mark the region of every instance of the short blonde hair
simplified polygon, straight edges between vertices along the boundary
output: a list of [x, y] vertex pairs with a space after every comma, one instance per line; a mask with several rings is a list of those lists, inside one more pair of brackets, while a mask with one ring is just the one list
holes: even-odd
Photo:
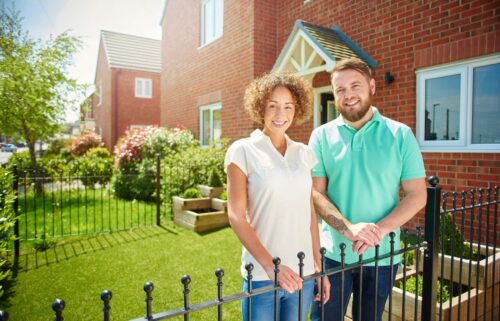
[[308, 120], [312, 114], [312, 104], [313, 98], [311, 85], [306, 80], [299, 76], [291, 73], [277, 72], [275, 73], [269, 73], [253, 81], [246, 87], [244, 98], [244, 107], [252, 120], [260, 124], [264, 124], [264, 117], [265, 107], [268, 99], [271, 94], [276, 88], [281, 87], [287, 88], [291, 93], [295, 101], [295, 110], [294, 121], [300, 124]]

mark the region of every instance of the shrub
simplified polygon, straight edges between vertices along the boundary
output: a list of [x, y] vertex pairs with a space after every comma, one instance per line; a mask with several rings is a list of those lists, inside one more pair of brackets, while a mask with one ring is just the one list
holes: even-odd
[[[450, 299], [450, 293], [448, 285], [442, 285], [439, 279], [437, 282], [436, 295], [437, 293], [437, 302], [441, 303], [446, 301]], [[417, 279], [414, 275], [406, 279], [405, 287], [404, 288], [402, 280], [399, 285], [400, 288], [414, 294], [416, 293], [416, 289]], [[418, 279], [418, 295], [422, 297], [423, 287], [423, 278], [420, 276]], [[441, 289], [443, 293], [441, 298]]]
[[[180, 195], [188, 188], [196, 187], [199, 183], [207, 185], [209, 173], [215, 171], [218, 173], [223, 173], [223, 165], [225, 154], [227, 147], [227, 141], [224, 142], [218, 146], [212, 145], [207, 148], [202, 148], [199, 146], [192, 146], [180, 151], [165, 159], [162, 163], [161, 173], [163, 178], [161, 195], [163, 200], [171, 200], [173, 196]], [[226, 180], [224, 175], [223, 180]]]
[[142, 149], [147, 137], [155, 128], [150, 126], [145, 128], [138, 128], [127, 130], [124, 136], [120, 139], [116, 145], [114, 150], [115, 160], [115, 166], [117, 169], [126, 171], [130, 172], [135, 170], [142, 158]]
[[[406, 259], [406, 266], [410, 266], [414, 265], [414, 251], [412, 250], [409, 251], [404, 253], [404, 255], [406, 258], [407, 259], [402, 258], [401, 264], [403, 264], [405, 261]], [[402, 251], [405, 247], [404, 246], [404, 242], [402, 241], [400, 241], [400, 248]], [[408, 248], [409, 247], [412, 245], [408, 244]]]
[[32, 174], [33, 170], [31, 163], [31, 159], [30, 156], [29, 151], [25, 150], [27, 151], [17, 152], [12, 154], [9, 158], [7, 162], [7, 168], [12, 171], [14, 167], [14, 165], [17, 166], [17, 169], [19, 173], [24, 172]]
[[182, 195], [183, 198], [191, 199], [194, 198], [198, 198], [203, 197], [197, 188], [189, 188], [185, 190]]
[[219, 199], [224, 200], [228, 201], [227, 200], [227, 191], [225, 190], [220, 194]]
[[96, 183], [97, 184], [104, 185], [110, 182], [113, 171], [113, 160], [111, 157], [103, 158], [95, 156], [84, 156], [75, 160], [73, 164], [73, 171], [79, 178], [82, 181], [83, 185], [94, 189]]
[[208, 181], [208, 185], [212, 187], [222, 187], [223, 185], [223, 184], [218, 173], [218, 169], [216, 168], [212, 168], [212, 169], [210, 172], [210, 173]]
[[53, 138], [49, 143], [47, 148], [44, 152], [44, 156], [47, 157], [52, 157], [60, 155], [63, 149], [67, 151], [68, 151], [68, 147], [71, 146], [71, 139], [65, 138]]
[[16, 220], [15, 214], [12, 205], [15, 198], [15, 195], [12, 189], [12, 185], [13, 179], [12, 174], [5, 169], [0, 168], [0, 297], [3, 296], [5, 283], [10, 275], [10, 270], [7, 257], [8, 249], [8, 243], [14, 239], [14, 235], [10, 231], [12, 230]]
[[443, 219], [440, 223], [444, 225], [439, 228], [439, 244], [438, 249], [443, 253], [448, 255], [452, 255], [452, 247], [453, 249], [453, 255], [456, 257], [460, 257], [468, 259], [472, 253], [474, 256], [477, 252], [477, 250], [473, 250], [470, 245], [466, 243], [463, 235], [460, 231], [455, 225], [452, 218], [451, 213], [443, 214]]
[[86, 157], [90, 157], [107, 158], [112, 158], [112, 154], [106, 148], [102, 147], [96, 147], [89, 149], [85, 154]]
[[82, 133], [82, 135], [73, 139], [71, 143], [70, 150], [71, 153], [76, 156], [81, 156], [85, 154], [88, 150], [95, 147], [99, 147], [103, 146], [102, 140], [101, 136], [94, 132], [89, 131]]
[[156, 186], [154, 183], [154, 173], [147, 173], [129, 174], [119, 171], [115, 173], [111, 182], [114, 192], [116, 196], [124, 199], [133, 200], [153, 201], [155, 198], [155, 194], [154, 196]]

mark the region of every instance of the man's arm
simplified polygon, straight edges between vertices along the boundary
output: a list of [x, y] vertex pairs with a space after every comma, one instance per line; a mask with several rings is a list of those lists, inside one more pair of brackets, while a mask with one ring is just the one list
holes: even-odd
[[316, 211], [320, 216], [327, 223], [350, 241], [359, 241], [370, 246], [375, 246], [380, 240], [380, 232], [378, 226], [372, 223], [360, 223], [354, 224], [345, 218], [336, 207], [328, 198], [326, 195], [327, 177], [313, 177], [313, 199]]
[[[425, 206], [427, 199], [426, 184], [424, 178], [419, 178], [417, 179], [403, 180], [401, 183], [403, 190], [404, 196], [400, 203], [384, 218], [377, 222], [378, 227], [382, 238], [389, 233], [404, 224], [408, 221]], [[358, 253], [362, 253], [371, 246], [366, 243], [360, 242], [356, 242], [353, 246], [353, 251], [357, 251]]]

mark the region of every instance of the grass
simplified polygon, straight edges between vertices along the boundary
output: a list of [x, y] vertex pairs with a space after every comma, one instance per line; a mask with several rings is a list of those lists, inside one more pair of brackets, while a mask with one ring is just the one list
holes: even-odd
[[[51, 320], [55, 315], [51, 308], [52, 302], [57, 298], [64, 299], [66, 306], [63, 315], [66, 320], [102, 320], [103, 316], [100, 294], [105, 289], [112, 291], [111, 308], [111, 320], [127, 320], [145, 316], [145, 293], [142, 288], [145, 282], [150, 281], [154, 283], [153, 300], [153, 314], [183, 307], [183, 287], [180, 281], [182, 275], [189, 274], [191, 278], [190, 291], [190, 303], [193, 304], [217, 298], [216, 278], [213, 272], [219, 267], [224, 269], [224, 295], [239, 293], [241, 289], [241, 277], [239, 271], [241, 245], [229, 227], [205, 234], [199, 234], [179, 228], [168, 222], [164, 227], [142, 227], [114, 233], [91, 236], [82, 236], [61, 242], [55, 247], [43, 252], [24, 249], [19, 259], [18, 266], [10, 291], [11, 296], [9, 301], [0, 303], [0, 306], [8, 311], [10, 321], [32, 321]], [[223, 305], [224, 320], [241, 320], [240, 302]], [[216, 320], [217, 310], [213, 308], [190, 315], [190, 320]], [[181, 316], [172, 320], [182, 320]]]
[[154, 224], [156, 220], [156, 204], [137, 201], [128, 201], [113, 197], [109, 188], [94, 189], [66, 190], [61, 189], [51, 192], [36, 196], [32, 191], [20, 196], [19, 202], [20, 214], [20, 238], [24, 240], [57, 237], [63, 235], [73, 235], [97, 233], [101, 232], [123, 230], [128, 228]]

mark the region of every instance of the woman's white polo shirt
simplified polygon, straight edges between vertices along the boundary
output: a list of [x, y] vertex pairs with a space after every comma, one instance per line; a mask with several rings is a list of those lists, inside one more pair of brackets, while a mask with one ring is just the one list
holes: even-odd
[[[225, 169], [232, 163], [239, 167], [247, 177], [248, 204], [247, 213], [247, 219], [256, 232], [258, 238], [271, 255], [281, 259], [281, 264], [285, 264], [299, 273], [297, 253], [301, 251], [305, 253], [304, 268], [304, 276], [315, 272], [313, 263], [312, 242], [310, 229], [311, 219], [311, 191], [312, 185], [311, 170], [317, 161], [311, 149], [306, 145], [293, 141], [286, 134], [287, 147], [285, 155], [281, 155], [272, 144], [270, 138], [257, 128], [248, 138], [241, 139], [233, 143], [228, 150], [224, 163]], [[250, 254], [243, 246], [241, 270], [242, 276], [246, 278], [245, 264], [253, 263], [254, 267], [253, 274], [255, 281], [270, 280], [260, 265]]]

